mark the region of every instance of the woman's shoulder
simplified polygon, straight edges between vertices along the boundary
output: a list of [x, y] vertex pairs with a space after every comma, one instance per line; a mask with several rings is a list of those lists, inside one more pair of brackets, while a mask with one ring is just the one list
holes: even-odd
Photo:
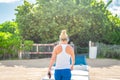
[[54, 52], [55, 50], [56, 54], [60, 53], [62, 49], [61, 45], [57, 45], [54, 47]]
[[[61, 49], [62, 48], [61, 44], [59, 44], [55, 46], [55, 49]], [[71, 49], [73, 49], [71, 45], [70, 46], [68, 43], [66, 48]]]
[[61, 48], [61, 45], [59, 44], [54, 47], [56, 49]]
[[68, 43], [67, 48], [71, 48], [72, 50], [72, 46], [69, 44]]

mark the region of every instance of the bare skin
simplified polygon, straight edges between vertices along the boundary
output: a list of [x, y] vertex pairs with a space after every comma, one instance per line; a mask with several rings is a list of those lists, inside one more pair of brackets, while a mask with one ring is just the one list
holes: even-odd
[[51, 68], [54, 63], [56, 59], [56, 56], [62, 52], [62, 46], [60, 44], [67, 44], [66, 51], [69, 55], [71, 55], [72, 62], [71, 66], [71, 70], [73, 70], [74, 63], [75, 61], [75, 57], [73, 48], [68, 44], [67, 43], [66, 39], [65, 41], [61, 41], [61, 42], [59, 45], [55, 46], [54, 50], [53, 51], [52, 55], [49, 66], [48, 71], [49, 73], [51, 70]]

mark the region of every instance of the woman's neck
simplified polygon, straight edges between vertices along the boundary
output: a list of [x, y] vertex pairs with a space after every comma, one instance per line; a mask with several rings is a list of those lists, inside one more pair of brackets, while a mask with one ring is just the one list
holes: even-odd
[[66, 41], [61, 41], [60, 44], [68, 44], [68, 42]]

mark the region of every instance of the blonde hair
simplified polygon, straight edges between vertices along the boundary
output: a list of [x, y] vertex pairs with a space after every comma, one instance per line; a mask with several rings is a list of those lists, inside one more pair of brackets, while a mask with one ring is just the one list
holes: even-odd
[[62, 30], [60, 36], [59, 35], [60, 40], [64, 40], [62, 41], [67, 40], [68, 40], [68, 36], [66, 32], [66, 30]]

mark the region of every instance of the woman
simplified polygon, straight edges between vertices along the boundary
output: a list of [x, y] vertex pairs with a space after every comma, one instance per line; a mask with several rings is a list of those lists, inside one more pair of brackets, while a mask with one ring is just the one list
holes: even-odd
[[[74, 62], [75, 62], [74, 59], [75, 61], [74, 50], [68, 43], [69, 39], [67, 33], [66, 35], [66, 30], [62, 30], [62, 31], [59, 37], [60, 41], [60, 44], [56, 45], [53, 51], [49, 66], [48, 70], [49, 76], [51, 72], [51, 68], [54, 63], [54, 61], [56, 61], [55, 72], [54, 77], [55, 75], [55, 80], [71, 80], [71, 70], [73, 70]], [[72, 62], [70, 65], [70, 58]]]

